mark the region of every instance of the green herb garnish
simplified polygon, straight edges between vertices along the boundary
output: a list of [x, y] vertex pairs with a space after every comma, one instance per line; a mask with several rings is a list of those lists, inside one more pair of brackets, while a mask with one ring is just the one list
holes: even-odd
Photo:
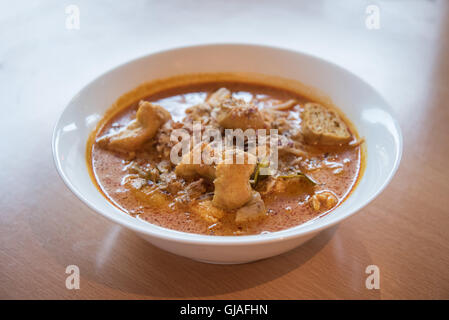
[[301, 172], [297, 171], [299, 172], [295, 172], [285, 175], [281, 175], [277, 177], [280, 178], [285, 179], [292, 178], [303, 178], [308, 182], [314, 185], [315, 185], [319, 184], [311, 178], [305, 174]]
[[268, 168], [269, 166], [269, 162], [263, 161], [265, 162], [258, 162], [256, 166], [255, 170], [250, 181], [251, 184], [253, 188], [255, 188], [260, 180], [261, 180], [267, 177], [267, 175], [260, 176], [260, 169], [263, 168]]

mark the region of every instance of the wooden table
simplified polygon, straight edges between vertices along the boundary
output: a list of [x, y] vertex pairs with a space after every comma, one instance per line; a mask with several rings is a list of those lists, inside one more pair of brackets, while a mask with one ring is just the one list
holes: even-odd
[[[184, 1], [137, 2], [133, 5], [98, 1], [76, 1], [80, 14], [80, 29], [66, 29], [66, 4], [49, 1], [2, 3], [0, 10], [0, 93], [1, 100], [0, 205], [0, 298], [65, 299], [83, 298], [132, 299], [136, 298], [317, 299], [370, 299], [449, 298], [449, 146], [449, 3], [445, 1], [371, 1], [379, 8], [380, 29], [369, 29], [366, 25], [368, 1], [316, 1], [310, 2], [270, 1], [201, 1], [193, 8]], [[104, 71], [137, 56], [167, 48], [209, 42], [237, 42], [260, 43], [295, 49], [317, 55], [351, 70], [376, 88], [391, 104], [397, 113], [404, 135], [404, 154], [398, 173], [385, 191], [361, 212], [296, 249], [277, 257], [245, 265], [225, 266], [203, 264], [170, 254], [154, 247], [132, 233], [94, 214], [65, 187], [54, 168], [51, 151], [51, 133], [58, 116], [72, 96], [89, 81]], [[67, 265], [78, 265], [81, 275], [80, 290], [68, 290], [65, 285]], [[365, 286], [367, 265], [377, 265], [380, 269], [380, 290], [368, 290]]]

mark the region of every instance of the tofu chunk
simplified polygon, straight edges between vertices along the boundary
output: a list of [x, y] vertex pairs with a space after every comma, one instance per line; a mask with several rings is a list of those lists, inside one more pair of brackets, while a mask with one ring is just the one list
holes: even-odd
[[260, 219], [266, 217], [267, 213], [264, 203], [259, 193], [253, 190], [250, 201], [245, 204], [244, 206], [237, 210], [236, 215], [235, 221], [237, 224], [241, 224]]
[[334, 111], [330, 110], [319, 104], [315, 103], [308, 103], [304, 106], [304, 110], [301, 115], [302, 121], [302, 132], [305, 142], [310, 144], [333, 145], [348, 143], [352, 138], [347, 126], [341, 118]]
[[130, 152], [141, 148], [144, 143], [154, 137], [159, 128], [166, 122], [171, 119], [170, 113], [162, 107], [146, 101], [140, 101], [138, 110], [136, 115], [136, 119], [132, 120], [128, 125], [117, 132], [100, 137], [97, 141], [99, 145], [110, 150], [125, 152]]

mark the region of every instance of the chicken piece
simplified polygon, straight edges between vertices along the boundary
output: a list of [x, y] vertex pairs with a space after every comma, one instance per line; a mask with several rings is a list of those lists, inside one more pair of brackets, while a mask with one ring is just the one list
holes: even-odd
[[132, 120], [128, 125], [117, 132], [100, 137], [97, 141], [101, 147], [116, 151], [127, 152], [134, 151], [142, 147], [145, 142], [154, 137], [159, 128], [166, 122], [171, 119], [170, 113], [162, 107], [146, 101], [140, 101], [138, 110], [136, 115], [136, 119]]
[[302, 133], [306, 142], [312, 144], [333, 145], [346, 143], [350, 141], [352, 137], [347, 126], [341, 118], [334, 111], [330, 110], [319, 104], [313, 103], [307, 103], [304, 108], [304, 110], [301, 115], [302, 121]]
[[[187, 154], [183, 156], [180, 163], [176, 166], [175, 171], [176, 175], [183, 178], [187, 179], [194, 178], [199, 176], [211, 180], [215, 179], [215, 167], [214, 163], [210, 164], [204, 163], [202, 155], [208, 153], [213, 157], [213, 148], [209, 145], [205, 143], [202, 143], [197, 145]], [[195, 163], [194, 155], [197, 151], [200, 154], [199, 163]]]
[[213, 205], [212, 201], [210, 200], [207, 200], [195, 203], [191, 206], [191, 208], [192, 212], [197, 215], [204, 220], [211, 223], [215, 223], [225, 215], [225, 211], [224, 210]]
[[267, 212], [263, 201], [259, 193], [260, 192], [253, 191], [250, 201], [245, 204], [244, 206], [237, 210], [236, 214], [235, 223], [240, 224], [252, 221], [266, 217]]
[[309, 200], [309, 202], [312, 208], [316, 211], [321, 211], [328, 210], [334, 207], [338, 202], [338, 200], [336, 196], [332, 193], [328, 191], [324, 191], [316, 194], [312, 196]]
[[226, 100], [220, 104], [219, 109], [215, 116], [216, 120], [220, 126], [229, 129], [240, 129], [245, 130], [250, 128], [255, 130], [260, 129], [266, 129], [270, 126], [264, 121], [264, 115], [259, 111], [257, 107], [251, 103], [248, 103], [241, 99], [235, 99], [231, 98]]
[[[239, 208], [245, 204], [251, 199], [252, 191], [249, 179], [255, 168], [256, 164], [256, 158], [251, 154], [238, 149], [234, 150], [229, 150], [223, 161], [218, 164], [215, 171], [216, 177], [214, 181], [215, 191], [214, 190], [213, 204], [218, 207], [228, 210], [231, 210]], [[235, 161], [239, 155], [243, 154], [245, 163], [239, 164]], [[227, 159], [233, 159], [234, 161], [227, 161]]]
[[211, 106], [213, 107], [217, 107], [225, 101], [231, 98], [231, 93], [228, 89], [224, 88], [221, 88], [209, 96], [206, 102]]

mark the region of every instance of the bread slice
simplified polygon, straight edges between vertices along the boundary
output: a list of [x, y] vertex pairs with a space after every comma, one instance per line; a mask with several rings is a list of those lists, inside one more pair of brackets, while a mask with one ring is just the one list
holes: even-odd
[[342, 119], [333, 111], [317, 103], [308, 103], [304, 105], [304, 110], [301, 115], [302, 121], [302, 132], [305, 142], [311, 144], [332, 145], [348, 143], [352, 138], [349, 129]]

